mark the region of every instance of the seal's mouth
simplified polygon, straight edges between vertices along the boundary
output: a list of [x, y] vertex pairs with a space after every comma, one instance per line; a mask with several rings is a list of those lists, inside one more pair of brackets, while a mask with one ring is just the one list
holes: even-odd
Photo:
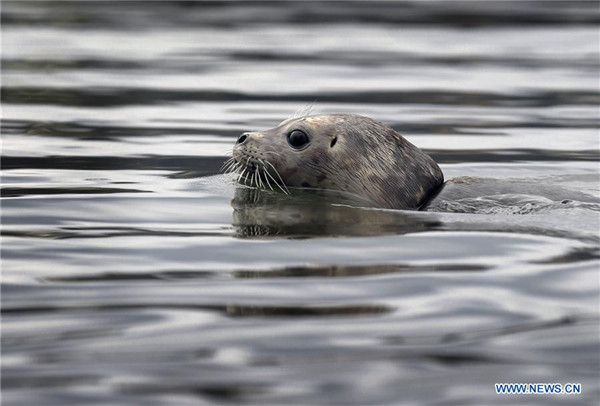
[[234, 153], [233, 157], [226, 161], [222, 168], [225, 173], [232, 173], [237, 175], [236, 182], [247, 186], [272, 190], [273, 191], [277, 188], [286, 194], [290, 193], [281, 176], [274, 166], [267, 160], [251, 156], [241, 153]]

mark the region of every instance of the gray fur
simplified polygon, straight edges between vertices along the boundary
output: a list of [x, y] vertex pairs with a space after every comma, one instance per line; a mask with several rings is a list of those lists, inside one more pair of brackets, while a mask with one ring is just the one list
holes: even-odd
[[[397, 209], [417, 209], [439, 190], [444, 181], [442, 171], [432, 158], [404, 138], [390, 127], [364, 116], [336, 114], [301, 117], [285, 121], [275, 128], [259, 132], [246, 133], [248, 137], [245, 142], [234, 147], [233, 156], [234, 161], [249, 171], [256, 171], [263, 179], [281, 179], [285, 186], [299, 188], [312, 188], [342, 191], [367, 199], [379, 207]], [[288, 145], [287, 135], [297, 128], [309, 135], [311, 141], [305, 149], [295, 150]], [[334, 138], [338, 138], [332, 148], [331, 143]], [[261, 178], [256, 177], [257, 185]]]

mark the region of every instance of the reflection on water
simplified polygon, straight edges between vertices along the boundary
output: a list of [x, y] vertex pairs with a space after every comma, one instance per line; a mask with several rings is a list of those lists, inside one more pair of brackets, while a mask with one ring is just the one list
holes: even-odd
[[227, 315], [231, 317], [301, 317], [322, 317], [370, 315], [387, 313], [392, 310], [384, 306], [353, 306], [331, 307], [314, 306], [288, 307], [244, 306], [232, 305], [227, 307]]
[[321, 236], [336, 237], [334, 236], [400, 234], [434, 229], [441, 224], [433, 218], [420, 218], [398, 211], [362, 210], [347, 205], [364, 206], [369, 207], [373, 204], [358, 197], [330, 191], [306, 190], [291, 190], [292, 196], [284, 196], [280, 193], [247, 188], [237, 188], [231, 203], [234, 210], [232, 224], [235, 228], [237, 236], [241, 238], [271, 237], [302, 238]]
[[[224, 277], [230, 277], [246, 279], [261, 278], [278, 278], [283, 277], [287, 278], [318, 277], [328, 278], [337, 277], [352, 277], [393, 273], [432, 272], [458, 272], [483, 271], [487, 269], [484, 265], [461, 264], [442, 264], [426, 265], [384, 264], [363, 266], [353, 265], [334, 265], [292, 266], [279, 269], [257, 270], [235, 270]], [[116, 273], [67, 276], [68, 277], [45, 278], [45, 282], [55, 283], [104, 282], [109, 283], [113, 281], [148, 281], [157, 280], [174, 281], [178, 280], [216, 278], [224, 276], [220, 272], [200, 271], [167, 271], [165, 272], [143, 273]], [[580, 260], [584, 258], [593, 259], [599, 257], [593, 253], [582, 250], [571, 254], [566, 258], [560, 258], [555, 261], [565, 262], [569, 259]]]
[[291, 267], [278, 270], [256, 271], [235, 271], [234, 274], [236, 278], [259, 278], [298, 277], [352, 277], [393, 273], [428, 272], [456, 272], [483, 271], [487, 267], [480, 265], [447, 265], [441, 264], [417, 266], [413, 265], [387, 265], [375, 265], [363, 266], [345, 265], [323, 266], [299, 267]]
[[[600, 10], [595, 2], [378, 2], [284, 2], [3, 2], [2, 10], [2, 404], [52, 405], [345, 404], [483, 405], [504, 403], [592, 405], [599, 400], [599, 217], [600, 178], [598, 168]], [[310, 104], [316, 113], [357, 113], [387, 123], [441, 163], [446, 179], [465, 177], [479, 180], [438, 201], [427, 213], [373, 209], [370, 203], [340, 193], [293, 190], [291, 196], [236, 186], [219, 171], [240, 132], [270, 128]], [[578, 382], [584, 386], [582, 395], [499, 396], [492, 387], [495, 382]]]

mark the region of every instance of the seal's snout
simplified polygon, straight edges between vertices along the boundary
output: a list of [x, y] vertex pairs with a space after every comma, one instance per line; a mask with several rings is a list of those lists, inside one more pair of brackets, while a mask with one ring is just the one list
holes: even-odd
[[248, 138], [249, 134], [250, 133], [243, 133], [238, 139], [236, 143], [239, 145], [243, 144]]

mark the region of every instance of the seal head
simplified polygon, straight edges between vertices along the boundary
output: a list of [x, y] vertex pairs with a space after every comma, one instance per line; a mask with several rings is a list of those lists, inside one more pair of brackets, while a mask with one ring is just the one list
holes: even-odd
[[332, 115], [319, 115], [288, 119], [275, 128], [264, 131], [243, 133], [239, 138], [233, 150], [232, 168], [241, 174], [240, 178], [245, 179], [258, 186], [273, 186], [276, 182], [279, 187], [312, 188], [341, 191], [358, 196], [371, 202], [378, 207], [398, 209], [417, 209], [427, 202], [439, 189], [444, 181], [442, 171], [432, 158], [412, 144], [391, 128], [367, 117], [357, 115], [336, 114]]

